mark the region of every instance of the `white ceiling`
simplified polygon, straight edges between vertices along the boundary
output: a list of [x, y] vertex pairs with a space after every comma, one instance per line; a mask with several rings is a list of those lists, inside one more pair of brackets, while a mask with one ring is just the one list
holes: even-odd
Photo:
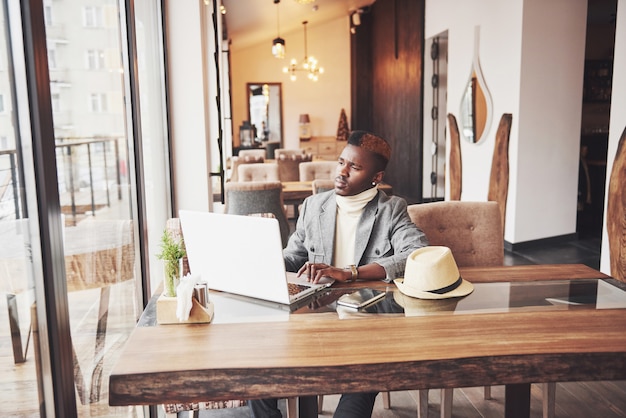
[[308, 20], [307, 31], [314, 30], [316, 25], [345, 16], [347, 20], [352, 11], [371, 5], [376, 0], [316, 0], [309, 4], [303, 5], [294, 0], [280, 0], [279, 4], [274, 4], [274, 0], [221, 0], [226, 9], [225, 19], [229, 37], [232, 41], [232, 48], [237, 49], [264, 42], [270, 43], [277, 35], [278, 30], [277, 23], [277, 8], [279, 13], [278, 18], [280, 25], [280, 34], [284, 39], [284, 34], [297, 30], [303, 30], [302, 21]]

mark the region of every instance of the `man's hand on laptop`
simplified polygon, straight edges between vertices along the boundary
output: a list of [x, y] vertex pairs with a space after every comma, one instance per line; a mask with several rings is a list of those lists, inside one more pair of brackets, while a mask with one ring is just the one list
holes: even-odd
[[303, 275], [307, 276], [307, 281], [318, 284], [323, 277], [328, 277], [339, 281], [346, 282], [350, 281], [352, 278], [352, 272], [349, 270], [333, 267], [323, 263], [313, 263], [307, 262], [298, 270], [298, 277]]

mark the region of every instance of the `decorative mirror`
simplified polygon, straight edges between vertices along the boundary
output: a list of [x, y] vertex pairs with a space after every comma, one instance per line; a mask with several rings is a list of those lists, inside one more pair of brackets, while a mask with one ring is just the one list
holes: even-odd
[[492, 101], [480, 66], [479, 57], [479, 27], [476, 26], [474, 40], [474, 54], [469, 79], [462, 98], [460, 112], [460, 130], [463, 138], [469, 142], [474, 143], [478, 143], [485, 138], [489, 130], [493, 113], [492, 106]]
[[282, 96], [281, 83], [247, 83], [247, 89], [248, 117], [253, 133], [252, 141], [258, 143], [269, 142], [278, 142], [282, 145], [283, 130], [282, 117]]

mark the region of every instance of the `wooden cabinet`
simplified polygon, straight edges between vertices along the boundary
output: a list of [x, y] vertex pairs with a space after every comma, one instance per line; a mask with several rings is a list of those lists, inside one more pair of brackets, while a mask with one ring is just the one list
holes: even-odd
[[347, 143], [344, 141], [337, 141], [334, 136], [328, 136], [326, 137], [314, 137], [309, 141], [300, 141], [300, 148], [304, 149], [306, 154], [311, 154], [315, 159], [336, 160]]

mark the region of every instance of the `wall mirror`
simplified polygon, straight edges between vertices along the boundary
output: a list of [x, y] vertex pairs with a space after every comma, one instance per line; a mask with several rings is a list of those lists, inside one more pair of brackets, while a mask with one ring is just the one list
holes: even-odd
[[475, 29], [475, 37], [474, 54], [469, 78], [462, 97], [460, 112], [460, 130], [463, 138], [467, 141], [473, 143], [478, 143], [486, 137], [490, 127], [493, 113], [491, 97], [480, 66], [479, 57], [479, 30], [477, 26]]
[[247, 83], [247, 87], [248, 119], [251, 125], [255, 142], [278, 142], [282, 145], [283, 132], [282, 113], [282, 96], [281, 83], [262, 83]]

